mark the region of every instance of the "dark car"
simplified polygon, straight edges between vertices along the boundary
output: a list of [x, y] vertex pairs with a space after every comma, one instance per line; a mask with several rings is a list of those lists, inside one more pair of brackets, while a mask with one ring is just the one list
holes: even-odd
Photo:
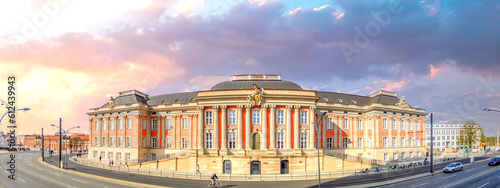
[[489, 166], [495, 166], [500, 164], [500, 157], [496, 157], [498, 158], [492, 158], [488, 163]]

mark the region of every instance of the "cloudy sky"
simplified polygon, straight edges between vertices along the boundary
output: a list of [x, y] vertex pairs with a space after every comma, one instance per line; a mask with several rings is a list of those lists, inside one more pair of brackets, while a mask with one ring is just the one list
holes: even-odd
[[[362, 95], [381, 89], [397, 92], [400, 97], [405, 96], [409, 104], [434, 113], [436, 123], [462, 123], [471, 118], [484, 127], [487, 135], [496, 134], [496, 126], [500, 124], [500, 113], [482, 112], [485, 107], [500, 107], [500, 3], [496, 1], [391, 1], [383, 0], [377, 1], [323, 0], [311, 2], [296, 0], [184, 0], [180, 1], [140, 0], [62, 0], [58, 1], [28, 0], [7, 1], [0, 0], [0, 76], [0, 99], [7, 99], [7, 75], [17, 74], [18, 106], [32, 108], [30, 112], [18, 112], [20, 132], [24, 134], [39, 133], [42, 126], [50, 133], [57, 131], [49, 125], [57, 123], [59, 117], [63, 117], [63, 127], [82, 126], [81, 132], [88, 132], [88, 109], [100, 106], [108, 100], [107, 95], [130, 89], [137, 89], [152, 95], [209, 89], [216, 83], [227, 80], [235, 73], [281, 73], [283, 79], [295, 82], [307, 89], [347, 92]], [[0, 127], [5, 129], [6, 121]]]

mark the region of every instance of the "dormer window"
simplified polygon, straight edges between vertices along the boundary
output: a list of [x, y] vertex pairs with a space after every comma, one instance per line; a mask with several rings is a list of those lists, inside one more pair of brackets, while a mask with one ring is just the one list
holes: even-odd
[[353, 105], [354, 104], [356, 104], [358, 103], [354, 100], [352, 100]]
[[340, 103], [343, 103], [343, 100], [342, 99], [338, 99], [339, 104]]

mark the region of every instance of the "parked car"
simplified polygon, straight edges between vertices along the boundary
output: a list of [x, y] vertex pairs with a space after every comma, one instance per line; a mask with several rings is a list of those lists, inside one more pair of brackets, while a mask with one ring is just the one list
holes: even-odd
[[443, 172], [452, 172], [459, 171], [463, 169], [463, 167], [462, 163], [458, 162], [454, 162], [456, 163], [451, 163], [443, 169]]
[[489, 166], [495, 166], [500, 164], [500, 157], [495, 157], [497, 158], [492, 158], [488, 163]]

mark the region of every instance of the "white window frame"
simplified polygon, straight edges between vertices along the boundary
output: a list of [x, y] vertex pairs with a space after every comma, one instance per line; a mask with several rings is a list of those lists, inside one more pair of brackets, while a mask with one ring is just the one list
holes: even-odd
[[188, 141], [187, 137], [182, 137], [181, 140], [181, 148], [183, 149], [187, 149], [188, 144], [187, 141]]
[[143, 130], [147, 129], [146, 122], [146, 118], [143, 118], [142, 121], [142, 128]]
[[153, 148], [157, 148], [157, 138], [155, 137], [150, 138], [152, 139], [151, 142], [152, 149]]
[[211, 132], [207, 132], [206, 134], [205, 132], [205, 148], [208, 149], [213, 149], [213, 134]]
[[343, 120], [343, 128], [344, 130], [348, 130], [348, 120], [349, 119], [345, 118]]
[[371, 130], [372, 128], [372, 120], [370, 119], [368, 119], [368, 129]]
[[358, 119], [358, 130], [363, 130], [362, 124], [362, 120], [360, 119]]
[[397, 124], [396, 121], [397, 123], [396, 119], [392, 119], [392, 128], [393, 130], [397, 130]]
[[166, 140], [166, 148], [169, 149], [171, 148], [172, 144], [172, 138], [171, 137], [167, 137]]
[[277, 124], [280, 125], [284, 125], [284, 115], [285, 117], [284, 113], [285, 114], [284, 110], [277, 110], [277, 116], [276, 114], [277, 118]]
[[401, 137], [401, 147], [405, 147], [405, 137]]
[[333, 130], [333, 118], [327, 118], [327, 130]]
[[236, 110], [228, 110], [228, 121], [229, 125], [236, 125]]
[[327, 146], [326, 144], [327, 149], [332, 149], [333, 147], [333, 137], [327, 137], [327, 141], [326, 139], [327, 144]]
[[345, 138], [345, 136], [342, 141], [343, 141], [342, 144], [343, 149], [344, 148], [348, 148], [348, 142], [349, 144], [348, 139], [349, 138]]
[[113, 152], [108, 152], [108, 159], [113, 159]]
[[127, 126], [126, 124], [128, 130], [132, 129], [132, 118], [127, 118], [127, 124], [126, 122]]
[[118, 160], [121, 160], [121, 153], [119, 151], [116, 156], [117, 161]]
[[131, 158], [131, 154], [130, 153], [126, 153], [126, 160], [130, 160]]
[[275, 133], [277, 134], [277, 149], [284, 149], [285, 136], [284, 132], [279, 132]]
[[409, 156], [410, 158], [414, 158], [413, 153], [414, 152], [409, 152]]
[[141, 140], [142, 144], [141, 144], [144, 149], [146, 146], [146, 137], [142, 137], [142, 142]]
[[308, 111], [306, 110], [300, 110], [300, 124], [303, 125], [307, 125], [308, 123]]
[[129, 147], [130, 149], [132, 142], [132, 137], [128, 136], [126, 138], [126, 147]]
[[387, 138], [388, 137], [383, 137], [383, 148], [387, 148], [388, 147]]
[[[98, 138], [100, 137], [96, 137], [94, 138], [95, 144], [94, 142], [95, 146], [99, 146], [99, 139]], [[49, 145], [49, 147], [50, 147], [50, 146]]]
[[106, 127], [106, 121], [107, 123], [106, 119], [103, 119], [102, 122], [102, 130], [106, 130], [107, 125]]
[[98, 158], [98, 151], [94, 151], [94, 158]]
[[114, 137], [109, 137], [109, 145], [110, 147], [114, 146]]
[[388, 153], [384, 153], [384, 161], [388, 161]]
[[398, 158], [398, 153], [393, 153], [393, 160], [397, 160]]
[[409, 130], [412, 131], [413, 130], [412, 121], [409, 121], [408, 126], [409, 126]]
[[307, 132], [301, 132], [300, 135], [300, 148], [303, 149], [307, 149], [308, 142], [307, 135], [308, 135]]
[[156, 153], [151, 153], [151, 160], [156, 160]]
[[406, 121], [402, 120], [399, 122], [401, 123], [400, 126], [401, 130], [405, 130], [405, 124], [404, 126], [405, 122]]
[[167, 118], [166, 121], [166, 130], [171, 130], [172, 128], [172, 119], [171, 118]]
[[106, 137], [103, 137], [101, 138], [102, 146], [106, 146]]
[[416, 137], [416, 146], [419, 147], [420, 147], [420, 137]]
[[261, 121], [260, 116], [261, 116], [260, 109], [253, 109], [252, 112], [252, 125], [260, 125]]
[[182, 118], [181, 122], [182, 124], [182, 129], [185, 130], [188, 128], [188, 118]]
[[406, 159], [406, 152], [402, 152], [401, 154], [401, 158], [404, 159]]
[[121, 130], [123, 129], [123, 120], [124, 119], [120, 118], [118, 120], [118, 129]]
[[114, 119], [110, 119], [110, 130], [114, 130], [114, 126], [115, 128], [114, 123], [115, 123]]
[[408, 146], [411, 147], [413, 146], [412, 142], [413, 140], [412, 136], [411, 138], [410, 136], [408, 139]]
[[397, 137], [392, 137], [392, 147], [397, 147]]
[[363, 148], [363, 142], [362, 138], [358, 138], [358, 148]]
[[383, 118], [383, 130], [387, 130], [387, 118]]
[[95, 120], [95, 121], [94, 125], [95, 123], [94, 127], [95, 125], [95, 130], [99, 130], [99, 120]]
[[213, 112], [214, 111], [209, 110], [205, 111], [205, 125], [208, 126], [214, 125], [213, 124]]
[[151, 130], [157, 130], [157, 124], [158, 126], [157, 121], [158, 123], [157, 119], [152, 119], [152, 123]]
[[420, 127], [417, 120], [416, 122], [415, 120], [416, 130], [419, 131], [420, 131]]
[[121, 137], [117, 137], [117, 143], [118, 141], [117, 145], [118, 143], [118, 147], [122, 147], [122, 137], [120, 136]]
[[371, 137], [369, 137], [369, 147], [372, 148], [373, 148], [373, 138]]
[[228, 149], [236, 149], [236, 132], [229, 132], [228, 135], [228, 147], [229, 145]]

